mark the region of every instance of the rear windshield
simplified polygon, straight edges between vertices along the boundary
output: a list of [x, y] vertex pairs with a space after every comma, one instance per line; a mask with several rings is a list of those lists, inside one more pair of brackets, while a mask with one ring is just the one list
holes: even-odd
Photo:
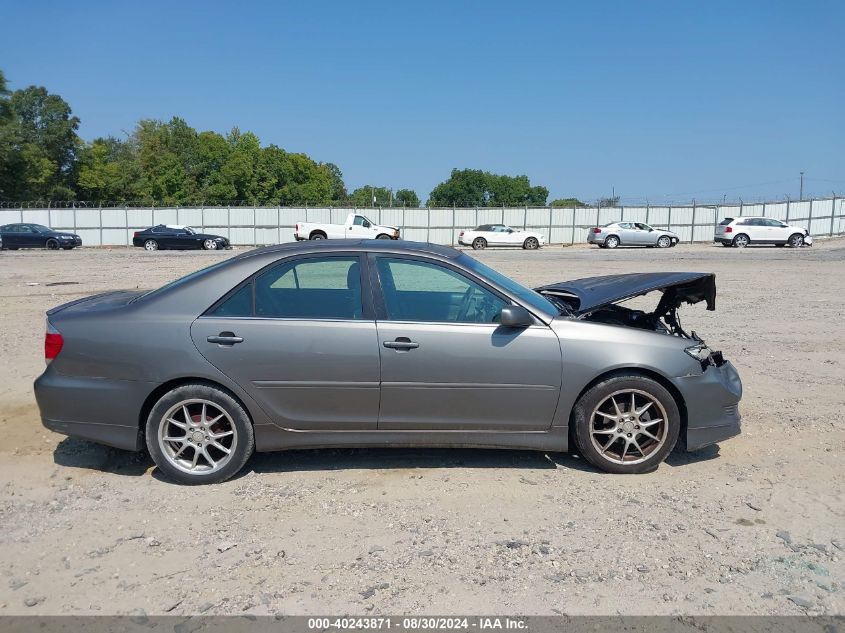
[[720, 222], [721, 227], [722, 226], [725, 226], [733, 222], [734, 218], [726, 218]]
[[132, 300], [133, 303], [142, 300], [151, 298], [156, 296], [167, 290], [180, 286], [187, 282], [207, 274], [229, 263], [232, 260], [226, 259], [206, 267], [170, 282], [159, 288], [147, 292], [139, 296]]

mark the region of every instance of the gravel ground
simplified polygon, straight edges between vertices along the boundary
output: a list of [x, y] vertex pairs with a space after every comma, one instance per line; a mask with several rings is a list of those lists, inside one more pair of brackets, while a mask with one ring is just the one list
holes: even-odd
[[840, 614], [845, 612], [845, 469], [841, 466], [845, 444], [845, 240], [829, 240], [807, 249], [751, 248], [741, 251], [708, 245], [681, 245], [668, 251], [548, 247], [538, 252], [486, 250], [477, 257], [528, 285], [605, 273], [662, 270], [716, 271], [719, 290], [716, 314], [697, 306], [683, 308], [684, 322], [735, 362], [745, 383], [743, 434], [719, 446], [688, 454], [675, 452], [654, 474], [626, 477], [600, 474], [573, 455], [477, 450], [331, 450], [254, 455], [242, 476], [212, 487], [179, 487], [158, 477], [149, 458], [51, 434], [41, 427], [30, 384], [43, 368], [44, 311], [53, 305], [87, 294], [117, 288], [154, 287], [233, 253], [148, 253], [133, 249], [0, 253], [0, 418], [6, 438], [0, 445], [0, 614], [386, 613], [643, 614]]

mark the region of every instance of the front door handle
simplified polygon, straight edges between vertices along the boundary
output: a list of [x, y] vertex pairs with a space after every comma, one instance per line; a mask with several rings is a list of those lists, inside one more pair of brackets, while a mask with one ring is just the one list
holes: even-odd
[[215, 343], [222, 346], [231, 346], [237, 343], [241, 343], [244, 339], [231, 332], [222, 332], [218, 335], [212, 335], [207, 337], [207, 341], [210, 343]]
[[412, 341], [406, 337], [400, 337], [393, 341], [384, 341], [382, 345], [386, 348], [400, 350], [407, 350], [419, 348], [419, 343]]

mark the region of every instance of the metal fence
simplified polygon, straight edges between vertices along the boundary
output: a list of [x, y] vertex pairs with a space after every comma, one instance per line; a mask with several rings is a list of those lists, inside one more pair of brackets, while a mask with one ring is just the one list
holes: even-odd
[[[353, 211], [364, 215], [377, 224], [398, 226], [404, 239], [451, 245], [456, 244], [460, 230], [490, 223], [503, 223], [516, 228], [542, 232], [550, 244], [571, 244], [585, 241], [588, 230], [594, 226], [616, 221], [641, 222], [675, 231], [683, 242], [712, 242], [715, 225], [725, 217], [752, 216], [767, 216], [806, 227], [813, 236], [829, 236], [845, 234], [845, 206], [841, 197], [807, 200], [751, 204], [560, 208], [539, 207], [491, 208], [360, 208]], [[200, 231], [227, 236], [234, 245], [264, 245], [293, 241], [294, 224], [298, 222], [343, 223], [351, 210], [347, 208], [232, 207], [186, 207], [170, 208], [148, 207], [89, 207], [85, 208], [36, 208], [0, 209], [0, 225], [17, 222], [36, 223], [79, 234], [85, 245], [122, 246], [131, 244], [133, 232], [158, 224], [189, 225]]]

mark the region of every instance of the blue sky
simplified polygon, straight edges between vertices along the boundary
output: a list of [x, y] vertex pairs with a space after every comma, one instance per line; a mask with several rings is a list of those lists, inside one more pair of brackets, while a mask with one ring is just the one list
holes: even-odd
[[589, 202], [614, 190], [626, 201], [756, 199], [798, 195], [798, 173], [805, 170], [805, 193], [845, 192], [845, 2], [681, 2], [400, 2], [106, 2], [5, 1], [1, 12], [5, 39], [0, 64], [13, 88], [39, 84], [64, 97], [82, 121], [80, 132], [87, 139], [131, 130], [137, 119], [183, 117], [194, 127], [225, 132], [234, 126], [255, 132], [262, 141], [338, 164], [350, 189], [367, 183], [416, 190], [422, 199], [457, 166], [530, 176], [532, 183], [548, 186], [551, 198], [575, 196]]

